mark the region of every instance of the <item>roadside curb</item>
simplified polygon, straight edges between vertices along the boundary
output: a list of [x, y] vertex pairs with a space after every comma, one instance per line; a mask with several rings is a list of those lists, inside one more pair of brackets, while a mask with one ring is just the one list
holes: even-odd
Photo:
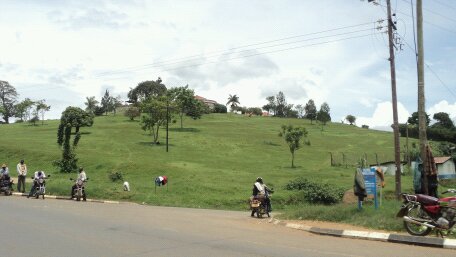
[[281, 225], [290, 228], [305, 231], [316, 234], [323, 235], [348, 238], [363, 239], [368, 240], [388, 242], [408, 244], [432, 247], [451, 249], [456, 249], [456, 239], [439, 238], [429, 237], [423, 237], [407, 235], [403, 235], [391, 233], [371, 232], [366, 231], [344, 230], [327, 229], [298, 224], [294, 223], [290, 223], [285, 221], [281, 221], [276, 219], [269, 221], [276, 225]]
[[[122, 202], [117, 201], [105, 200], [89, 199], [88, 198], [86, 202], [106, 203], [113, 204], [119, 204]], [[58, 196], [52, 195], [45, 195], [45, 199], [54, 199], [61, 200], [76, 201], [73, 199], [69, 199], [69, 197]], [[21, 193], [13, 192], [12, 195], [19, 196], [26, 196], [29, 194], [23, 193]]]

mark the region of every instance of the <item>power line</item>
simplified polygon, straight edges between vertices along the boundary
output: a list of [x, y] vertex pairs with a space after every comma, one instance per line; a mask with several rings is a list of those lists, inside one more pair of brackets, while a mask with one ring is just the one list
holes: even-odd
[[[440, 82], [455, 99], [456, 99], [456, 94], [449, 88], [432, 68], [425, 62], [426, 67], [429, 69]], [[410, 50], [414, 52], [415, 55], [416, 53], [416, 52], [404, 38], [403, 40], [407, 46], [408, 46]]]
[[[167, 71], [196, 67], [209, 64], [220, 63], [229, 61], [233, 60], [246, 58], [267, 54], [280, 52], [292, 50], [302, 48], [320, 45], [337, 42], [344, 41], [352, 39], [370, 36], [381, 32], [377, 32], [375, 33], [371, 33], [355, 36], [344, 38], [315, 43], [304, 45], [287, 48], [257, 53], [235, 57], [214, 61], [188, 65], [175, 67], [167, 69], [163, 69], [161, 70], [162, 72]], [[115, 79], [119, 79], [123, 77], [118, 77]], [[107, 80], [111, 80], [113, 79], [109, 79]]]
[[[456, 19], [446, 16], [438, 12], [432, 10], [428, 8], [424, 8], [422, 9], [433, 14], [441, 17], [451, 21], [456, 22]], [[408, 5], [408, 1], [406, 0], [401, 0], [407, 3]]]
[[[359, 24], [347, 26], [331, 29], [288, 37], [256, 43], [231, 48], [227, 50], [221, 50], [209, 52], [209, 54], [214, 53], [221, 53], [221, 54], [206, 56], [208, 58], [226, 55], [233, 54], [233, 50], [272, 43], [307, 36], [321, 34], [339, 30], [363, 26], [370, 24], [374, 24], [377, 22], [368, 22]], [[103, 72], [96, 74], [96, 77], [100, 77], [117, 73], [121, 73], [130, 71], [134, 71], [148, 67], [153, 67], [164, 66], [179, 63], [193, 61], [198, 61], [205, 56], [197, 55], [192, 55], [190, 56], [158, 62], [150, 64], [147, 64], [129, 67], [122, 69], [115, 70]], [[308, 41], [309, 39], [284, 43], [268, 46], [257, 48], [259, 49], [278, 46], [283, 45], [297, 43], [303, 41]], [[239, 52], [246, 51], [255, 50], [257, 49], [246, 49]], [[343, 33], [337, 35], [343, 35]], [[320, 39], [318, 37], [314, 39]], [[355, 33], [353, 32], [347, 32], [350, 33]], [[320, 38], [324, 38], [324, 36]]]
[[435, 2], [445, 7], [450, 8], [456, 10], [456, 7], [451, 6], [447, 4], [445, 4], [439, 1], [440, 0], [435, 0], [432, 2]]
[[[456, 31], [449, 29], [440, 25], [435, 24], [428, 21], [424, 21], [424, 23], [431, 25], [442, 30], [444, 30], [448, 32], [456, 34]], [[410, 15], [399, 11], [396, 11], [396, 13], [399, 13], [408, 17], [412, 17]], [[385, 6], [379, 3], [376, 3], [379, 5], [385, 7]]]

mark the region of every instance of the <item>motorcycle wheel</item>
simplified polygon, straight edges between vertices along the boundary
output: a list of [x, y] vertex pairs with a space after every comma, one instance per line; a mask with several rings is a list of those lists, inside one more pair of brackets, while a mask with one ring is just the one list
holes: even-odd
[[76, 200], [79, 201], [80, 201], [81, 198], [80, 195], [76, 195]]
[[256, 212], [256, 214], [257, 218], [261, 218], [262, 216], [260, 212], [259, 207]]
[[[415, 236], [425, 236], [429, 234], [432, 230], [432, 229], [423, 225], [415, 224], [410, 222], [404, 221], [404, 226], [408, 233]], [[419, 205], [414, 205], [409, 208], [407, 214], [405, 215], [417, 221], [424, 220], [426, 215], [423, 211]]]

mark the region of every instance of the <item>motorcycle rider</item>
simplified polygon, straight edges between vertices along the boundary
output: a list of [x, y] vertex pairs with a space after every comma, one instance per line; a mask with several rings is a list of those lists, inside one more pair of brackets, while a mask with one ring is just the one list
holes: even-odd
[[[272, 208], [269, 197], [269, 193], [273, 193], [273, 190], [267, 187], [267, 185], [263, 183], [263, 179], [259, 176], [253, 186], [252, 193], [252, 194], [254, 198], [258, 198], [266, 204], [266, 207], [269, 213], [270, 212], [272, 211]], [[254, 215], [254, 211], [252, 210], [251, 216], [253, 217]]]
[[[31, 189], [27, 197], [27, 198], [31, 197], [34, 193], [36, 189], [38, 186], [38, 180], [41, 178], [46, 178], [44, 171], [36, 171], [34, 174], [33, 180], [33, 184]], [[45, 180], [43, 183], [45, 184]]]
[[[83, 168], [84, 167], [80, 167], [79, 169], [79, 173], [77, 178], [73, 186], [72, 187], [71, 194], [71, 198], [72, 200], [75, 196], [74, 194], [76, 187], [77, 189], [77, 183], [79, 180], [83, 182], [84, 183], [87, 179], [86, 173], [85, 172]], [[86, 195], [84, 191], [83, 192], [83, 200], [86, 201]]]
[[5, 176], [9, 174], [9, 172], [8, 168], [6, 164], [2, 164], [2, 167], [0, 171], [1, 174], [0, 175], [1, 177]]

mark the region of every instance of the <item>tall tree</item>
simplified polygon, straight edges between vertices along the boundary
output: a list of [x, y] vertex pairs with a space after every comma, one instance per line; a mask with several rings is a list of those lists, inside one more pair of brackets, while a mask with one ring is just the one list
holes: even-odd
[[455, 127], [453, 122], [449, 116], [449, 114], [444, 112], [438, 112], [440, 113], [436, 113], [433, 115], [433, 119], [437, 121], [434, 125], [432, 126], [437, 128], [439, 127], [449, 129], [454, 129]]
[[226, 105], [230, 105], [231, 109], [231, 111], [235, 111], [233, 110], [240, 104], [239, 99], [240, 98], [236, 95], [232, 95], [230, 94], [228, 98], [228, 100], [226, 104]]
[[24, 100], [15, 105], [15, 117], [20, 119], [21, 122], [26, 121], [28, 121], [31, 117], [31, 110], [32, 110], [34, 105], [36, 103], [29, 98], [25, 98]]
[[275, 101], [275, 96], [268, 96], [270, 97], [266, 97], [266, 99], [268, 102], [267, 104], [262, 107], [262, 109], [268, 112], [268, 113], [272, 112], [272, 115], [275, 115], [276, 106]]
[[[57, 142], [62, 148], [62, 159], [54, 161], [54, 165], [60, 167], [61, 172], [69, 172], [73, 171], [77, 169], [77, 163], [78, 159], [76, 157], [75, 150], [81, 137], [81, 133], [79, 131], [79, 127], [89, 126], [93, 126], [93, 114], [87, 112], [77, 107], [70, 107], [72, 106], [66, 108], [61, 117], [57, 135]], [[71, 145], [71, 133], [74, 126], [76, 129], [76, 131], [74, 139]]]
[[303, 118], [305, 113], [305, 107], [303, 105], [299, 104], [295, 106], [295, 109], [299, 118]]
[[112, 111], [112, 97], [110, 95], [109, 90], [106, 89], [105, 93], [101, 100], [101, 105], [105, 112], [105, 116], [106, 114], [107, 116], [108, 112]]
[[46, 104], [44, 99], [39, 101], [36, 104], [36, 110], [37, 114], [41, 114], [42, 120], [42, 126], [44, 123], [44, 116], [45, 112], [49, 111], [51, 107], [52, 106], [50, 106]]
[[311, 120], [311, 124], [313, 123], [313, 119], [314, 121], [317, 117], [317, 111], [316, 106], [313, 100], [311, 98], [306, 104], [304, 108], [305, 108], [305, 113], [304, 117]]
[[[279, 134], [280, 137], [283, 137], [288, 145], [291, 155], [292, 155], [291, 166], [292, 168], [296, 167], [294, 165], [295, 152], [301, 147], [301, 141], [302, 139], [307, 137], [308, 133], [306, 129], [303, 127], [294, 127], [291, 125], [285, 126], [287, 125], [282, 125], [281, 130]], [[309, 141], [306, 142], [306, 144], [310, 145]]]
[[153, 143], [157, 144], [158, 142], [159, 130], [160, 126], [164, 125], [171, 120], [171, 116], [167, 114], [168, 102], [168, 98], [165, 96], [154, 96], [156, 97], [151, 97], [145, 100], [141, 104], [141, 111], [144, 115], [141, 118], [141, 125], [142, 129], [146, 131], [150, 131], [153, 137]]
[[352, 115], [347, 115], [345, 119], [351, 124], [349, 125], [353, 125], [356, 121], [356, 117]]
[[92, 97], [86, 97], [86, 103], [85, 101], [86, 109], [85, 109], [87, 112], [94, 113], [96, 108], [99, 103], [95, 98], [95, 96], [90, 96]]
[[286, 117], [286, 110], [287, 104], [284, 93], [281, 91], [275, 96], [276, 101], [275, 106], [276, 104], [276, 111], [275, 116], [282, 117]]
[[2, 117], [5, 122], [5, 123], [9, 124], [9, 118], [14, 116], [15, 111], [14, 107], [17, 100], [18, 94], [15, 88], [9, 84], [9, 82], [0, 80], [0, 104], [2, 107], [0, 109]]
[[177, 111], [180, 118], [180, 123], [182, 129], [183, 127], [183, 115], [187, 115], [195, 119], [200, 118], [202, 114], [202, 110], [201, 105], [199, 101], [195, 99], [194, 91], [188, 88], [188, 84], [184, 87], [180, 87], [172, 88], [168, 91], [168, 95], [170, 99], [174, 102]]
[[325, 126], [328, 121], [331, 121], [330, 110], [330, 109], [329, 105], [325, 102], [321, 105], [320, 109], [317, 114], [317, 120], [323, 124], [322, 129], [323, 131], [323, 126]]
[[[419, 125], [419, 116], [418, 112], [414, 112], [411, 117], [408, 118], [407, 123], [413, 125]], [[429, 126], [430, 122], [430, 118], [428, 114], [426, 113], [424, 113], [425, 119], [425, 123], [426, 127]]]
[[140, 83], [134, 88], [130, 90], [128, 94], [129, 102], [135, 105], [135, 106], [139, 106], [141, 102], [151, 97], [155, 97], [162, 96], [166, 94], [167, 90], [166, 86], [163, 84], [161, 79], [160, 77], [155, 81], [145, 81]]

